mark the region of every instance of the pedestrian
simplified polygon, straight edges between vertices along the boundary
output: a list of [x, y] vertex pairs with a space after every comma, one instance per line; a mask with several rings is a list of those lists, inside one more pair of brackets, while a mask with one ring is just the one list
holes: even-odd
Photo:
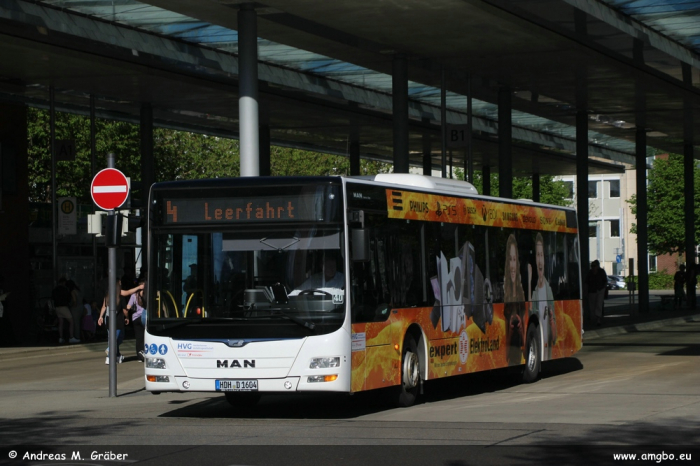
[[674, 283], [674, 296], [673, 305], [674, 309], [679, 308], [682, 306], [683, 301], [685, 301], [685, 297], [684, 288], [686, 284], [687, 278], [686, 269], [684, 264], [681, 264], [678, 271], [674, 275], [673, 279]]
[[68, 279], [65, 284], [71, 293], [71, 300], [70, 309], [72, 318], [73, 334], [77, 339], [81, 334], [82, 321], [85, 311], [82, 293], [77, 284], [72, 279]]
[[93, 311], [91, 305], [86, 301], [88, 300], [83, 299], [83, 303], [84, 313], [82, 318], [81, 327], [81, 337], [83, 341], [92, 341], [95, 336], [96, 325], [95, 324], [95, 320], [93, 317]]
[[[118, 363], [123, 363], [124, 359], [119, 350], [120, 344], [124, 341], [125, 326], [129, 324], [128, 312], [125, 307], [122, 307], [120, 297], [130, 296], [144, 287], [140, 286], [129, 290], [121, 290], [121, 281], [117, 279], [116, 288], [116, 301], [117, 309], [115, 313], [116, 325], [116, 359]], [[98, 321], [98, 326], [108, 325], [108, 321], [107, 317], [110, 315], [109, 308], [109, 293], [107, 292], [104, 297]], [[109, 353], [110, 349], [108, 346], [105, 352], [107, 356], [104, 364], [109, 364]]]
[[[138, 360], [144, 362], [145, 358], [144, 343], [144, 339], [145, 327], [142, 319], [145, 312], [146, 312], [145, 307], [144, 290], [143, 288], [131, 295], [127, 307], [128, 311], [132, 311], [131, 320], [134, 328], [136, 355]], [[139, 284], [145, 286], [144, 279], [141, 279]]]
[[58, 319], [59, 344], [65, 343], [64, 334], [64, 321], [67, 321], [69, 332], [69, 343], [78, 343], [81, 341], [74, 337], [74, 332], [73, 319], [70, 307], [72, 298], [70, 290], [66, 285], [66, 278], [62, 275], [58, 281], [57, 285], [52, 292], [52, 298]]
[[589, 312], [591, 320], [596, 320], [596, 325], [600, 326], [602, 321], [602, 312], [606, 288], [607, 290], [607, 275], [604, 270], [601, 268], [598, 260], [594, 260], [591, 264], [591, 268], [586, 279], [586, 283], [588, 288], [589, 302]]

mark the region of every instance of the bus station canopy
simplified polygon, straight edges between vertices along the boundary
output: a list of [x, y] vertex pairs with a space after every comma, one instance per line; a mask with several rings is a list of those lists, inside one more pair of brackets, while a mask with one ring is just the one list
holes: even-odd
[[[441, 82], [445, 77], [448, 124], [467, 123], [467, 95], [473, 96], [474, 166], [498, 166], [498, 93], [507, 88], [512, 101], [513, 175], [522, 176], [534, 173], [560, 175], [576, 173], [576, 112], [588, 115], [589, 174], [615, 172], [634, 162], [637, 127], [645, 129], [650, 156], [654, 149], [682, 153], [685, 144], [699, 145], [691, 137], [700, 127], [700, 62], [698, 51], [700, 3], [679, 1], [563, 0], [444, 0], [368, 1], [272, 0], [254, 4], [257, 15], [261, 124], [269, 127], [272, 144], [347, 155], [351, 139], [359, 141], [362, 158], [392, 161], [392, 65], [397, 56], [407, 61], [409, 86], [409, 157], [411, 165], [422, 166], [423, 151], [430, 149], [434, 167], [441, 166]], [[55, 88], [57, 109], [87, 114], [91, 95], [95, 97], [97, 116], [138, 122], [143, 103], [152, 106], [155, 125], [236, 138], [238, 130], [238, 12], [243, 1], [151, 0], [147, 3], [128, 0], [49, 0], [33, 2], [6, 0], [0, 9], [0, 98], [46, 107], [50, 86]], [[466, 151], [454, 150], [454, 165], [461, 166]]]

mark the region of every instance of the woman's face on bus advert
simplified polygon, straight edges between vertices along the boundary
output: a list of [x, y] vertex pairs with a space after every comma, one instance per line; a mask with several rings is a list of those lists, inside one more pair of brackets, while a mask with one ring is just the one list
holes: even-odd
[[514, 284], [516, 279], [517, 261], [517, 251], [515, 245], [511, 244], [509, 252], [509, 270], [510, 274], [511, 284]]
[[538, 277], [538, 282], [539, 286], [542, 286], [544, 278], [544, 257], [543, 244], [540, 242], [536, 242], [536, 261]]

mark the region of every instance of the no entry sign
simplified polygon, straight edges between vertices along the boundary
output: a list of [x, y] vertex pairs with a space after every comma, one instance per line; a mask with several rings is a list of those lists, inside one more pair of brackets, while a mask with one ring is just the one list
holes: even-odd
[[123, 205], [127, 198], [129, 193], [129, 185], [128, 180], [122, 172], [113, 168], [108, 168], [102, 170], [96, 174], [92, 181], [91, 188], [91, 195], [93, 200], [98, 207], [104, 210], [113, 210]]

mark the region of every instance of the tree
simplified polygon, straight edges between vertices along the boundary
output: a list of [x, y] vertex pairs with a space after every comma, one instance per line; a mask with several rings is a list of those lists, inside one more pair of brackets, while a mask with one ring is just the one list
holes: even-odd
[[[685, 191], [683, 155], [669, 154], [667, 158], [655, 158], [652, 167], [648, 172], [647, 185], [647, 204], [651, 207], [647, 209], [648, 247], [650, 252], [657, 255], [680, 253], [685, 252], [685, 198], [687, 194]], [[694, 180], [695, 226], [695, 245], [700, 242], [699, 230], [700, 226], [700, 169], [695, 165], [694, 170]], [[633, 215], [637, 216], [637, 197], [635, 194], [629, 201]], [[633, 223], [630, 229], [632, 233], [637, 233], [637, 224]]]
[[[553, 176], [545, 175], [540, 177], [540, 202], [547, 204], [563, 206], [571, 206], [571, 200], [567, 198], [569, 193], [568, 189], [563, 181], [555, 180]], [[533, 195], [531, 177], [513, 177], [513, 199], [532, 199]], [[473, 184], [479, 193], [483, 193], [483, 173], [480, 171], [475, 171]], [[491, 195], [498, 196], [499, 186], [499, 181], [498, 174], [490, 174]], [[455, 172], [456, 178], [464, 180], [464, 171], [456, 167]]]
[[[237, 140], [161, 128], [155, 128], [154, 133], [154, 161], [156, 181], [181, 180], [226, 177], [236, 177], [240, 175], [240, 146]], [[74, 161], [57, 163], [57, 197], [75, 196], [81, 204], [91, 204], [90, 182], [92, 178], [90, 154], [90, 122], [88, 118], [80, 115], [56, 112], [56, 139], [70, 139], [76, 142], [76, 155]], [[127, 122], [96, 119], [96, 150], [98, 155], [97, 170], [106, 166], [104, 155], [110, 152], [115, 154], [117, 168], [133, 181], [141, 181], [140, 139], [138, 126]], [[51, 202], [51, 167], [49, 111], [29, 107], [28, 116], [28, 149], [30, 202]], [[350, 170], [350, 161], [347, 157], [273, 146], [271, 152], [271, 174], [279, 176], [324, 175], [348, 175]], [[375, 161], [361, 160], [361, 174], [366, 175], [389, 172], [392, 165]]]

